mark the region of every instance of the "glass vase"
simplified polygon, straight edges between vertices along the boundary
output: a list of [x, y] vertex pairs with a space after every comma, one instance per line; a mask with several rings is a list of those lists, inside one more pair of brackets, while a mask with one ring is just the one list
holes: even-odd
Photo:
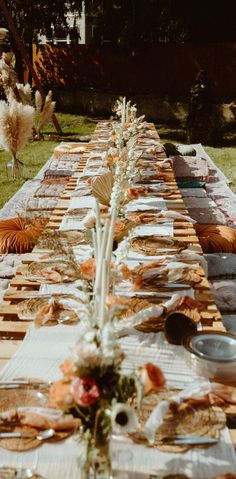
[[18, 179], [22, 178], [24, 173], [24, 164], [16, 158], [14, 156], [7, 164], [6, 166], [7, 174], [9, 178]]
[[92, 451], [89, 451], [88, 458], [87, 462], [84, 465], [82, 470], [81, 479], [113, 479], [112, 472], [111, 460], [109, 446], [109, 440], [106, 444], [99, 448], [97, 448], [97, 453], [93, 459], [93, 455]]

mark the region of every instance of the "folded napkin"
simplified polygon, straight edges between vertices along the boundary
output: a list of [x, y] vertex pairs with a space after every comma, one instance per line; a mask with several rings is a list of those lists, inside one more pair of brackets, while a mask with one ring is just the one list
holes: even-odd
[[165, 223], [167, 224], [149, 225], [144, 225], [138, 226], [132, 230], [132, 236], [135, 237], [140, 236], [138, 237], [147, 236], [151, 236], [155, 235], [162, 236], [173, 236], [173, 223]]
[[75, 197], [71, 198], [68, 210], [70, 210], [78, 208], [95, 208], [96, 202], [95, 198], [91, 196], [90, 197], [86, 196], [82, 196], [78, 198]]
[[160, 219], [175, 220], [181, 220], [185, 222], [188, 222], [195, 223], [195, 219], [194, 221], [190, 216], [184, 215], [176, 211], [173, 211], [165, 210], [164, 209], [159, 212], [149, 213], [141, 213], [136, 215], [132, 215], [131, 220], [138, 224], [141, 223], [150, 224], [154, 224], [158, 223]]
[[79, 427], [81, 423], [80, 419], [74, 417], [70, 414], [66, 414], [58, 409], [37, 407], [20, 407], [16, 409], [11, 409], [7, 411], [0, 413], [0, 425], [6, 423], [6, 421], [19, 421], [22, 425], [26, 425], [34, 427], [40, 429], [47, 429], [52, 428], [58, 431], [63, 430], [67, 430]]
[[127, 212], [130, 211], [143, 211], [152, 209], [163, 210], [167, 210], [166, 202], [162, 199], [160, 198], [150, 197], [148, 198], [140, 198], [136, 200], [131, 201], [127, 204], [125, 208]]

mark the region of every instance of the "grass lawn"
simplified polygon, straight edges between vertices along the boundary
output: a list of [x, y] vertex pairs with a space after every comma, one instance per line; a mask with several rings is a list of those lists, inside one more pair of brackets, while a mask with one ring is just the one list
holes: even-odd
[[53, 125], [48, 125], [44, 132], [44, 141], [30, 141], [24, 149], [19, 153], [18, 158], [25, 164], [25, 169], [24, 178], [16, 181], [14, 181], [7, 176], [6, 165], [11, 158], [10, 152], [0, 151], [0, 162], [1, 166], [0, 185], [0, 209], [8, 201], [23, 184], [25, 181], [34, 177], [53, 153], [55, 147], [60, 141], [67, 140], [71, 137], [78, 140], [80, 136], [89, 135], [93, 132], [96, 124], [95, 120], [91, 120], [84, 116], [65, 114], [57, 113], [56, 115], [61, 127], [63, 131], [63, 137], [59, 137], [56, 133]]
[[[63, 131], [63, 137], [58, 136], [53, 125], [49, 125], [44, 132], [44, 141], [36, 142], [30, 141], [26, 147], [18, 154], [19, 158], [25, 165], [25, 171], [24, 178], [20, 180], [14, 181], [7, 176], [6, 167], [7, 162], [11, 159], [11, 153], [0, 151], [0, 159], [2, 172], [0, 178], [0, 209], [8, 201], [23, 184], [27, 180], [34, 177], [52, 154], [55, 147], [60, 141], [66, 140], [82, 141], [84, 135], [89, 135], [93, 133], [97, 120], [85, 116], [59, 113], [55, 113]], [[227, 145], [217, 148], [210, 147], [203, 145], [207, 152], [214, 162], [224, 173], [231, 182], [230, 186], [236, 193], [236, 168], [234, 164], [236, 160], [236, 140], [234, 140], [234, 146], [225, 144]], [[156, 125], [162, 142], [186, 143], [186, 135], [185, 130], [181, 129], [171, 128]]]
[[[236, 135], [232, 135], [225, 138], [222, 146], [217, 147], [213, 147], [202, 144], [206, 151], [216, 165], [225, 175], [230, 181], [229, 187], [236, 193]], [[168, 128], [163, 126], [159, 127], [157, 124], [157, 129], [159, 133], [162, 143], [168, 142], [181, 143], [187, 143], [186, 138], [186, 133], [184, 129], [176, 128]]]

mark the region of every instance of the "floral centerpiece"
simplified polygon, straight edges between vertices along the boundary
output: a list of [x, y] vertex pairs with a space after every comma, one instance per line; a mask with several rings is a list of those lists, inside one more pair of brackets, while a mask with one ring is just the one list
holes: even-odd
[[81, 420], [81, 428], [78, 433], [79, 449], [79, 463], [83, 470], [85, 478], [94, 477], [109, 478], [111, 474], [111, 465], [109, 451], [109, 441], [112, 434], [121, 434], [134, 432], [139, 427], [136, 412], [142, 396], [159, 389], [165, 384], [165, 379], [160, 369], [152, 364], [147, 364], [130, 375], [123, 374], [121, 368], [124, 355], [119, 345], [114, 328], [113, 323], [108, 321], [102, 329], [95, 325], [89, 328], [82, 324], [78, 340], [74, 347], [70, 358], [65, 360], [60, 368], [63, 374], [63, 378], [52, 385], [50, 392], [50, 406], [59, 408]]
[[[120, 251], [116, 262], [112, 264], [112, 251], [114, 236], [117, 232], [117, 217], [122, 206], [122, 196], [129, 183], [134, 168], [139, 156], [127, 143], [129, 139], [143, 127], [142, 117], [135, 122], [136, 111], [123, 99], [122, 104], [118, 103], [118, 112], [122, 122], [117, 126], [115, 131], [117, 140], [115, 146], [117, 157], [113, 170], [114, 178], [114, 183], [111, 190], [110, 205], [108, 216], [102, 225], [99, 205], [97, 202], [95, 215], [96, 225], [92, 232], [94, 256], [92, 260], [93, 294], [88, 289], [85, 293], [86, 299], [81, 307], [80, 318], [79, 336], [70, 356], [61, 366], [63, 378], [53, 384], [50, 390], [50, 406], [59, 408], [81, 420], [81, 427], [78, 432], [79, 450], [79, 462], [83, 469], [85, 478], [93, 477], [106, 479], [111, 477], [111, 464], [109, 452], [109, 445], [111, 434], [120, 434], [134, 432], [138, 426], [137, 412], [143, 396], [163, 387], [165, 383], [165, 379], [160, 369], [152, 364], [147, 364], [129, 374], [123, 374], [122, 363], [124, 359], [124, 354], [120, 347], [114, 319], [118, 317], [120, 306], [109, 303], [108, 296], [117, 275], [123, 274], [122, 260], [125, 252]], [[125, 117], [129, 116], [129, 128], [128, 135], [124, 136]]]

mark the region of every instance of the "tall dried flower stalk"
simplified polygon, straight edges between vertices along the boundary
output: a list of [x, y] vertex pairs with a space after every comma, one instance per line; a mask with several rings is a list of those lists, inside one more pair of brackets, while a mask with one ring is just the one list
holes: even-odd
[[52, 91], [49, 91], [45, 99], [44, 105], [43, 103], [42, 94], [38, 91], [36, 91], [35, 96], [35, 104], [36, 110], [39, 114], [39, 117], [38, 122], [36, 126], [36, 138], [34, 139], [39, 139], [43, 138], [41, 131], [50, 121], [54, 112], [56, 103], [55, 101], [52, 101]]
[[7, 98], [11, 95], [15, 97], [17, 101], [20, 101], [20, 99], [17, 88], [16, 89], [16, 84], [18, 80], [17, 74], [14, 69], [15, 67], [16, 59], [15, 61], [15, 56], [13, 52], [6, 52], [8, 53], [3, 52], [1, 57], [0, 60], [0, 84], [1, 84], [3, 88]]
[[14, 100], [12, 100], [10, 104], [4, 101], [0, 101], [0, 142], [5, 150], [12, 152], [12, 174], [13, 178], [21, 176], [21, 169], [22, 163], [17, 158], [17, 154], [26, 144], [31, 133], [34, 120], [34, 108], [29, 105], [24, 105]]

